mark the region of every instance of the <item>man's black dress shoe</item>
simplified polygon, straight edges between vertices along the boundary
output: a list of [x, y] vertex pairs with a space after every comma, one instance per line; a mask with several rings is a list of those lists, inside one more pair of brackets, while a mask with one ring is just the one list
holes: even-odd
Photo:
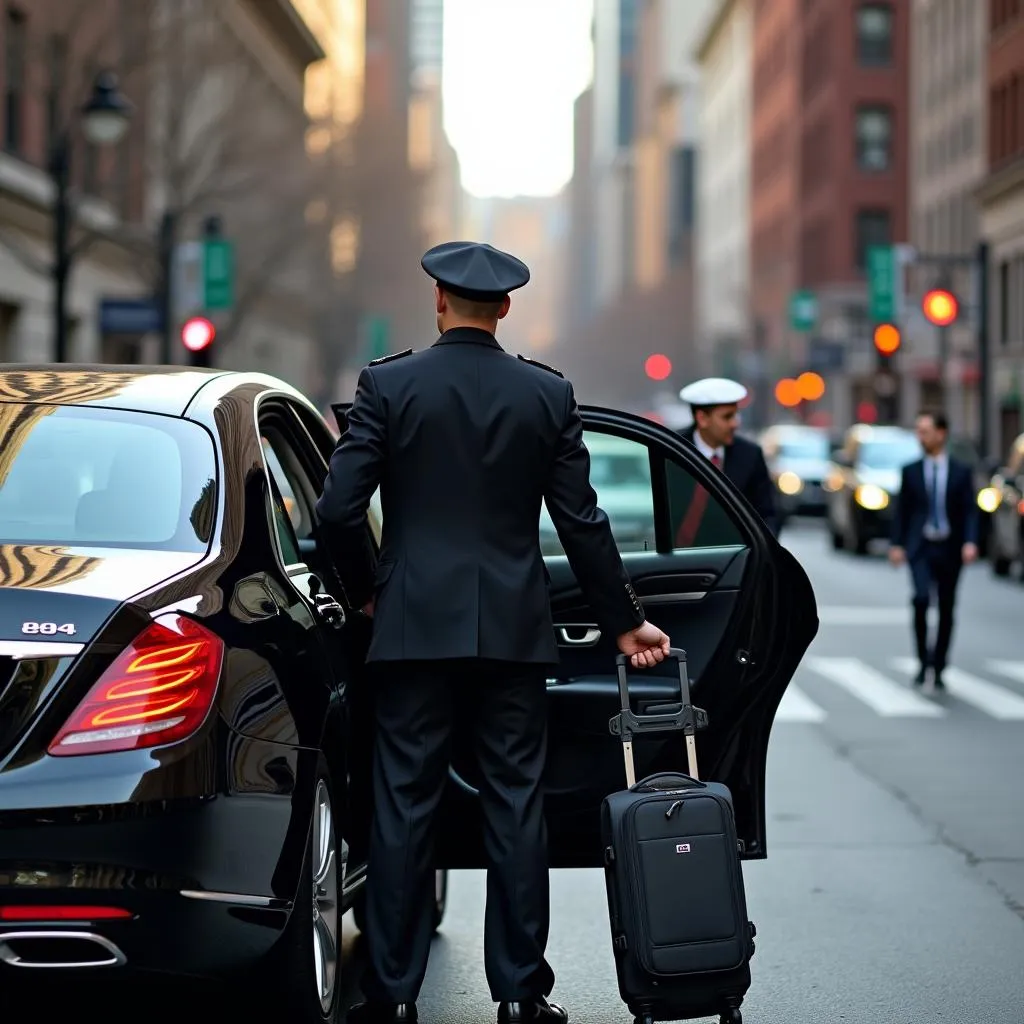
[[524, 1001], [503, 1002], [499, 1004], [497, 1015], [498, 1024], [528, 1024], [528, 1022], [549, 1022], [549, 1024], [567, 1024], [569, 1018], [566, 1010], [557, 1004], [549, 1003], [543, 996], [532, 1000]]
[[921, 686], [925, 683], [927, 667], [923, 664], [922, 664], [914, 678], [914, 685]]
[[411, 1024], [419, 1019], [415, 1003], [404, 1003], [400, 1004], [386, 1003], [375, 1003], [363, 1002], [352, 1007], [347, 1011], [345, 1019], [348, 1024]]

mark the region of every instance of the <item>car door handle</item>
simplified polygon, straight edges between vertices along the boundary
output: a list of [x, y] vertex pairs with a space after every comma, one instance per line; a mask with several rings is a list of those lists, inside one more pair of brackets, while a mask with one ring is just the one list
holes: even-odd
[[[565, 624], [557, 626], [558, 640], [559, 646], [576, 647], [591, 647], [597, 644], [601, 636], [601, 630], [594, 624]], [[582, 635], [575, 636], [570, 634], [570, 630], [576, 631], [583, 630]]]
[[314, 595], [314, 606], [319, 614], [330, 624], [337, 627], [343, 626], [346, 620], [344, 609], [341, 604], [327, 593], [321, 592]]

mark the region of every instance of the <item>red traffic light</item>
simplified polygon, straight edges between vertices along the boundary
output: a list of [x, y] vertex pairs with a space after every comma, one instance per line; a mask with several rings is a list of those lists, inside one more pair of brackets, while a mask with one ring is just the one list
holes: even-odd
[[935, 326], [944, 327], [949, 325], [956, 320], [958, 313], [958, 301], [952, 293], [944, 289], [932, 289], [923, 296], [922, 303], [922, 310], [927, 320]]
[[667, 379], [670, 375], [672, 371], [672, 364], [669, 358], [662, 353], [650, 355], [646, 360], [644, 366], [645, 372], [648, 377], [654, 380], [659, 381]]
[[181, 332], [181, 339], [184, 346], [191, 352], [200, 352], [207, 348], [213, 341], [216, 335], [216, 328], [211, 321], [203, 317], [193, 317], [184, 323]]
[[897, 351], [901, 344], [901, 337], [899, 329], [891, 324], [885, 323], [877, 326], [874, 332], [874, 344], [878, 352], [884, 355], [891, 355]]

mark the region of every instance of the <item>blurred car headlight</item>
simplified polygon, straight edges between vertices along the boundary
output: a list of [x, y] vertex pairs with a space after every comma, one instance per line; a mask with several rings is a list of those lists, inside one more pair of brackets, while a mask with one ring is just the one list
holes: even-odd
[[823, 489], [828, 492], [833, 493], [840, 491], [842, 489], [844, 480], [842, 474], [833, 470], [827, 475], [822, 484]]
[[889, 503], [889, 495], [881, 488], [873, 484], [862, 484], [856, 488], [854, 496], [858, 505], [869, 511], [878, 511], [887, 507]]
[[985, 512], [990, 513], [994, 512], [999, 506], [1002, 500], [1001, 494], [997, 488], [989, 486], [980, 490], [977, 496], [977, 504], [980, 509]]
[[788, 496], [793, 496], [798, 494], [804, 489], [804, 483], [800, 477], [795, 473], [791, 471], [784, 471], [779, 476], [776, 482], [779, 490], [784, 494]]

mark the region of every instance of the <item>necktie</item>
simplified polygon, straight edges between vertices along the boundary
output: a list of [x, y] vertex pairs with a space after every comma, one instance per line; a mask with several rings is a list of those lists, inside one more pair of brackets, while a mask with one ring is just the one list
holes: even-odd
[[940, 525], [939, 519], [938, 476], [938, 463], [934, 459], [931, 464], [931, 483], [929, 497], [929, 523], [937, 532]]
[[[692, 546], [700, 526], [707, 504], [709, 495], [706, 489], [697, 483], [694, 490], [689, 507], [677, 533], [674, 547], [681, 548]], [[710, 461], [717, 468], [721, 468], [721, 459], [716, 451], [712, 456]]]

